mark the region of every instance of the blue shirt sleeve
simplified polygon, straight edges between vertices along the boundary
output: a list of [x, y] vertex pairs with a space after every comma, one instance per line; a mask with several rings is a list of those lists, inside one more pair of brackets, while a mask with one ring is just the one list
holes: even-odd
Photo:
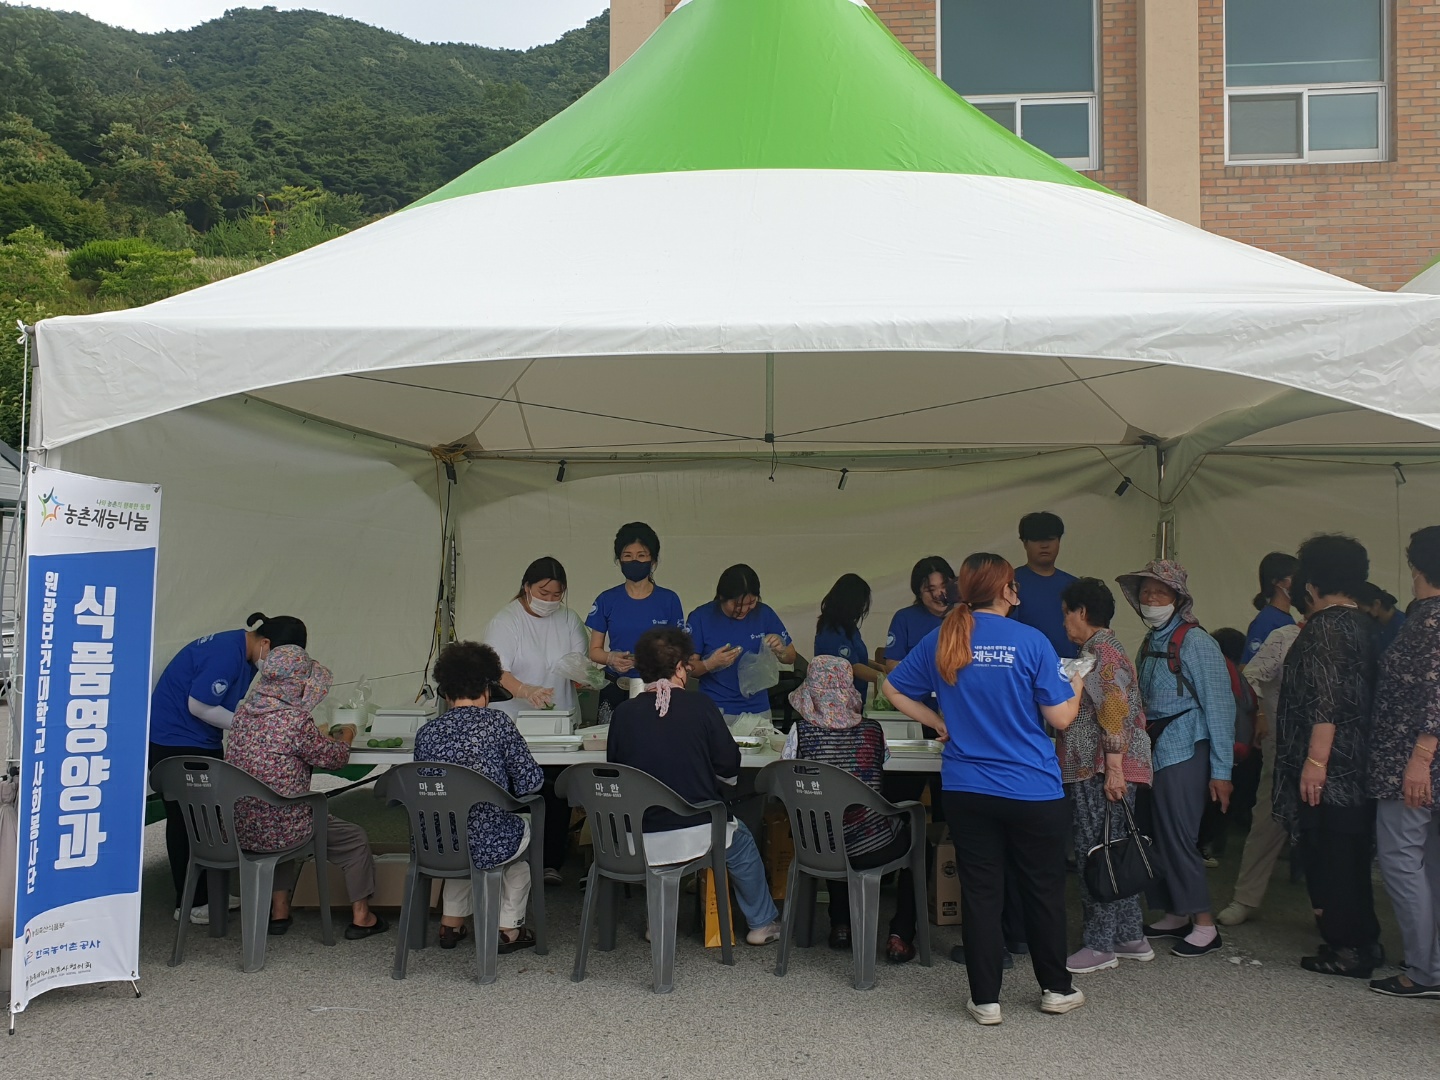
[[606, 600], [606, 593], [601, 593], [596, 599], [585, 621], [586, 628], [603, 633], [607, 632], [609, 628], [609, 618], [610, 614]]
[[764, 634], [778, 634], [786, 645], [791, 644], [792, 640], [785, 626], [776, 613], [766, 605], [762, 625]]
[[935, 665], [933, 648], [923, 648], [918, 644], [887, 677], [887, 683], [906, 696], [922, 702], [936, 693], [940, 679]]
[[210, 706], [221, 705], [232, 709], [244, 693], [254, 673], [243, 660], [238, 671], [234, 658], [218, 650], [212, 649], [206, 652], [187, 693], [201, 703]]
[[905, 609], [901, 609], [893, 616], [889, 626], [885, 648], [887, 661], [903, 661], [910, 652], [910, 643], [908, 639], [907, 624], [904, 618]]
[[704, 617], [705, 608], [701, 607], [691, 612], [688, 622], [688, 628], [696, 654], [703, 658], [713, 651], [706, 638], [706, 621]]
[[671, 593], [669, 598], [665, 615], [670, 625], [683, 629], [687, 625], [684, 611], [680, 600], [677, 594]]
[[848, 640], [841, 634], [833, 628], [817, 632], [814, 642], [814, 656], [833, 656], [842, 657], [848, 660], [852, 660]]
[[1032, 668], [1031, 675], [1033, 686], [1034, 699], [1038, 704], [1047, 706], [1065, 703], [1075, 696], [1073, 688], [1060, 671], [1060, 659], [1052, 644], [1042, 636], [1040, 640], [1034, 642], [1027, 651], [1027, 658]]

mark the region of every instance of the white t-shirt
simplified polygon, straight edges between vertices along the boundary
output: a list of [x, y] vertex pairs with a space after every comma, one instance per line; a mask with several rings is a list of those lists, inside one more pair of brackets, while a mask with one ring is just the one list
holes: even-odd
[[[487, 627], [484, 642], [496, 650], [504, 670], [523, 683], [553, 689], [556, 709], [563, 711], [573, 709], [577, 703], [576, 691], [570, 681], [553, 673], [553, 667], [560, 658], [571, 653], [587, 654], [589, 636], [579, 616], [567, 607], [549, 616], [539, 617], [529, 614], [518, 599], [512, 601], [498, 612]], [[520, 711], [532, 708], [527, 700], [516, 698], [493, 705], [515, 719]]]

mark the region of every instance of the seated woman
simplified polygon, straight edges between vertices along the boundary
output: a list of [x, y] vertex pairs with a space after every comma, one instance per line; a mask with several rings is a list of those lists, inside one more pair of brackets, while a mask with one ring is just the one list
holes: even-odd
[[[225, 759], [288, 798], [309, 793], [313, 768], [335, 769], [347, 764], [356, 730], [351, 724], [337, 728], [330, 738], [321, 734], [310, 714], [326, 694], [333, 680], [330, 671], [310, 658], [299, 645], [285, 645], [272, 649], [263, 661], [253, 695], [236, 709]], [[368, 906], [375, 889], [374, 863], [367, 836], [359, 826], [330, 815], [327, 825], [327, 860], [343, 869], [353, 919], [343, 936], [354, 941], [387, 931], [389, 924]], [[302, 843], [314, 832], [313, 808], [303, 805], [273, 807], [248, 798], [236, 804], [235, 828], [240, 847], [255, 852], [281, 851]], [[298, 872], [298, 863], [292, 860], [276, 868], [269, 933], [283, 935], [291, 926], [290, 897]]]
[[[645, 684], [644, 693], [621, 704], [614, 712], [608, 739], [607, 761], [646, 771], [692, 804], [724, 799], [722, 784], [735, 784], [740, 772], [741, 754], [717, 705], [703, 693], [686, 689], [694, 643], [687, 632], [664, 626], [644, 632], [635, 644], [635, 669]], [[731, 817], [726, 862], [739, 907], [749, 928], [746, 940], [757, 947], [779, 940], [780, 924], [753, 836], [742, 820]], [[707, 819], [679, 816], [655, 808], [646, 814], [644, 824], [646, 856], [651, 865], [689, 862], [709, 850], [710, 828]]]
[[[879, 793], [882, 788], [884, 763], [888, 754], [880, 724], [862, 717], [862, 701], [851, 664], [841, 657], [821, 655], [810, 662], [805, 683], [790, 694], [790, 701], [802, 718], [792, 727], [782, 756], [825, 763], [847, 771]], [[850, 807], [844, 819], [844, 841], [850, 864], [858, 870], [881, 866], [905, 855], [910, 849], [908, 818], [884, 815], [863, 807]], [[905, 963], [916, 955], [913, 942], [917, 928], [913, 878], [908, 870], [900, 871], [896, 912], [890, 923], [886, 954], [891, 963]], [[834, 949], [850, 949], [851, 922], [847, 881], [827, 881], [831, 927], [829, 942]]]
[[[490, 707], [491, 701], [508, 699], [508, 692], [499, 686], [504, 671], [497, 653], [489, 645], [459, 641], [445, 646], [435, 664], [434, 675], [440, 696], [446, 701], [447, 711], [420, 727], [415, 736], [415, 760], [459, 765], [474, 770], [517, 797], [540, 791], [545, 777], [508, 714]], [[529, 862], [522, 858], [531, 840], [528, 819], [490, 804], [472, 806], [467, 820], [471, 858], [478, 869], [503, 866], [499, 926], [499, 952], [506, 953], [535, 945], [534, 935], [523, 923], [532, 883]], [[465, 917], [473, 912], [472, 885], [468, 879], [446, 879], [443, 884], [440, 947], [451, 949], [466, 936]]]

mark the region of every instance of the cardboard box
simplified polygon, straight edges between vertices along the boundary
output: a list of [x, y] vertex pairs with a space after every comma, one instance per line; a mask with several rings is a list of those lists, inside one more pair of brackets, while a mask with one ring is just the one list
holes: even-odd
[[782, 806], [772, 805], [767, 810], [763, 821], [764, 849], [763, 857], [767, 870], [772, 897], [778, 901], [783, 900], [786, 895], [790, 866], [794, 856], [794, 847], [788, 818]]
[[[713, 875], [709, 870], [701, 870], [698, 875], [699, 887], [704, 888], [705, 904], [704, 931], [705, 937], [705, 947], [710, 948], [720, 948], [721, 942], [718, 905]], [[732, 944], [736, 941], [734, 926], [734, 900], [731, 896], [728, 910], [730, 926], [729, 933]]]
[[[376, 871], [376, 891], [371, 900], [371, 907], [399, 909], [402, 905], [405, 881], [409, 864], [409, 845], [376, 844], [372, 846]], [[299, 909], [316, 909], [318, 904], [314, 861], [309, 859], [301, 870], [292, 899], [292, 907]], [[333, 864], [327, 864], [331, 908], [346, 908], [350, 906], [341, 869]], [[442, 883], [436, 879], [431, 885], [430, 910], [438, 908]]]
[[929, 887], [929, 910], [931, 922], [940, 926], [960, 924], [962, 920], [960, 905], [961, 892], [954, 844], [946, 837], [936, 848], [934, 867]]

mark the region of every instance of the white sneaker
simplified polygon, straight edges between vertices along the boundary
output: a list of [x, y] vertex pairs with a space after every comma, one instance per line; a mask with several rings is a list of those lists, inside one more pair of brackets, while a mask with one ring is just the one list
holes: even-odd
[[764, 946], [779, 940], [781, 932], [781, 924], [778, 920], [768, 925], [750, 930], [747, 934], [746, 941], [753, 946]]
[[[208, 904], [192, 907], [190, 911], [190, 924], [208, 926], [210, 921]], [[173, 913], [173, 919], [178, 923], [180, 919], [180, 910], [177, 906]]]
[[1233, 901], [1215, 917], [1222, 926], [1235, 926], [1245, 923], [1258, 909], [1243, 904], [1237, 901]]
[[1078, 988], [1068, 994], [1064, 994], [1052, 991], [1043, 991], [1039, 1010], [1048, 1014], [1063, 1014], [1085, 1005], [1085, 997]]
[[982, 1026], [993, 1026], [1002, 1023], [1001, 1007], [999, 1003], [990, 1003], [978, 1005], [971, 1000], [967, 1000], [966, 1009], [975, 1020]]

